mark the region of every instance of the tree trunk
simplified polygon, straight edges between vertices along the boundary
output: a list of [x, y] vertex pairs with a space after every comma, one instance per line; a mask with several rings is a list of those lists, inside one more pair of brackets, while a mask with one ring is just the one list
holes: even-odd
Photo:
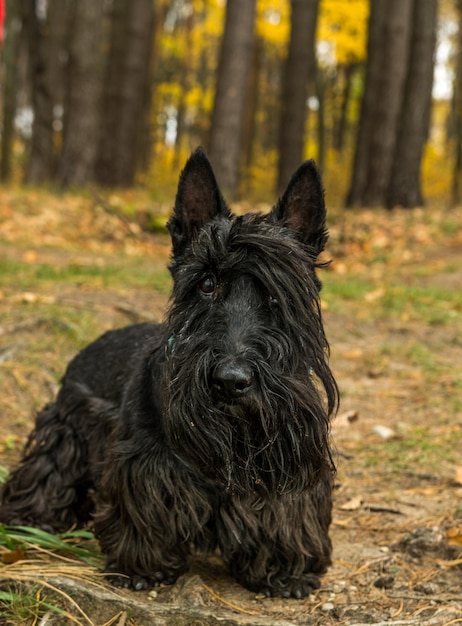
[[145, 94], [143, 115], [140, 121], [140, 144], [138, 150], [138, 165], [141, 172], [147, 173], [152, 165], [154, 155], [155, 137], [156, 133], [155, 126], [152, 121], [158, 116], [156, 114], [157, 110], [155, 104], [156, 97], [155, 86], [161, 51], [161, 38], [166, 15], [169, 7], [170, 0], [157, 0], [155, 3], [154, 18], [154, 22], [152, 30], [151, 45], [148, 74]]
[[234, 199], [238, 192], [242, 134], [243, 130], [247, 79], [252, 57], [254, 34], [255, 8], [256, 0], [228, 0], [227, 4], [225, 26], [221, 46], [216, 85], [215, 98], [210, 134], [209, 155], [214, 167], [220, 187], [229, 199]]
[[[462, 41], [459, 36], [458, 41], [456, 68], [453, 91], [453, 119], [451, 136], [454, 140], [455, 144], [455, 149], [451, 195], [451, 204], [458, 205], [462, 203]], [[458, 0], [457, 4], [459, 33], [462, 33], [462, 0]]]
[[347, 129], [348, 119], [348, 110], [350, 102], [353, 77], [357, 66], [353, 63], [348, 63], [342, 66], [341, 71], [343, 78], [343, 84], [341, 87], [341, 96], [339, 109], [334, 122], [333, 143], [334, 148], [339, 154], [343, 151], [345, 143], [345, 137]]
[[382, 36], [382, 30], [386, 4], [385, 0], [371, 0], [368, 28], [368, 38], [364, 85], [356, 143], [353, 169], [350, 187], [346, 199], [346, 206], [358, 205], [362, 202], [368, 174], [368, 165], [370, 141], [372, 133], [372, 111], [374, 110], [379, 77], [381, 62]]
[[258, 83], [260, 71], [262, 51], [262, 47], [260, 41], [255, 36], [251, 64], [248, 76], [246, 92], [246, 100], [244, 118], [241, 151], [242, 149], [242, 162], [244, 165], [244, 171], [243, 190], [245, 195], [249, 194], [251, 190], [251, 168], [254, 158], [254, 152], [256, 133], [256, 117], [259, 101], [259, 96]]
[[[321, 171], [323, 170], [325, 164], [326, 144], [326, 117], [325, 113], [326, 105], [326, 79], [323, 71], [317, 62], [315, 62], [316, 70], [315, 82], [316, 90], [316, 94], [318, 102], [317, 119], [317, 154], [316, 158], [317, 164]], [[300, 162], [304, 156], [302, 154], [300, 160]]]
[[[66, 90], [67, 64], [70, 53], [69, 47], [70, 33], [69, 29], [71, 13], [76, 0], [48, 0], [47, 17], [47, 65], [48, 80], [50, 92], [52, 96], [53, 105], [59, 107], [64, 115]], [[55, 132], [62, 132], [62, 124], [63, 120], [54, 116], [54, 128]]]
[[66, 112], [63, 147], [59, 170], [59, 182], [64, 185], [84, 185], [93, 179], [97, 147], [97, 134], [100, 117], [101, 75], [101, 49], [103, 14], [103, 4], [101, 0], [79, 0], [75, 3], [70, 33], [72, 37], [69, 54]]
[[305, 124], [307, 108], [308, 78], [315, 74], [315, 58], [314, 43], [319, 4], [319, 0], [291, 0], [291, 30], [288, 53], [286, 59], [283, 80], [278, 148], [279, 157], [277, 187], [277, 192], [281, 193], [286, 186], [290, 177], [303, 159], [305, 139]]
[[393, 165], [387, 197], [387, 205], [390, 209], [394, 206], [412, 207], [422, 205], [423, 199], [421, 188], [420, 172], [423, 149], [428, 136], [430, 119], [436, 34], [437, 0], [414, 1], [412, 21], [413, 29], [408, 70], [397, 141], [393, 161]]
[[372, 119], [371, 126], [372, 130], [368, 163], [368, 174], [362, 202], [364, 206], [385, 206], [387, 190], [390, 179], [396, 142], [409, 56], [411, 28], [412, 6], [411, 0], [388, 0], [383, 21], [383, 31], [381, 41], [381, 59], [374, 110], [369, 112]]
[[114, 0], [113, 5], [110, 52], [106, 73], [97, 174], [98, 182], [109, 185], [131, 186], [134, 182], [140, 139], [140, 124], [145, 108], [145, 98], [149, 76], [149, 60], [152, 42], [153, 20], [153, 0]]
[[191, 62], [193, 41], [193, 29], [195, 20], [194, 5], [191, 5], [190, 12], [186, 19], [185, 26], [185, 45], [186, 53], [182, 61], [181, 71], [179, 79], [180, 92], [177, 110], [177, 125], [175, 143], [175, 155], [174, 164], [175, 170], [179, 168], [183, 158], [182, 150], [186, 126], [186, 115], [187, 109], [186, 102], [186, 98], [190, 88], [192, 64]]
[[34, 114], [30, 152], [26, 169], [25, 182], [35, 184], [40, 184], [50, 179], [52, 175], [53, 161], [53, 143], [52, 139], [53, 107], [52, 95], [50, 90], [48, 57], [46, 47], [46, 23], [37, 17], [35, 0], [22, 0], [21, 9], [23, 24], [27, 43], [31, 77], [32, 95], [32, 104]]
[[0, 164], [0, 177], [2, 181], [7, 181], [11, 176], [11, 162], [14, 133], [14, 119], [16, 111], [16, 106], [18, 67], [20, 46], [21, 42], [21, 22], [17, 6], [17, 0], [8, 0], [6, 7], [6, 37], [3, 47], [4, 71], [3, 104], [3, 111], [2, 134]]

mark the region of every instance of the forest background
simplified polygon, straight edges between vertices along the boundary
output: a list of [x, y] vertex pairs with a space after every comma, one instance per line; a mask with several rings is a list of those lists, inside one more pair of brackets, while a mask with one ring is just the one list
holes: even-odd
[[1, 180], [78, 187], [94, 184], [111, 187], [144, 186], [158, 199], [172, 198], [179, 169], [191, 151], [200, 143], [208, 150], [227, 198], [268, 201], [285, 186], [291, 173], [304, 158], [314, 158], [322, 169], [330, 203], [351, 206], [418, 206], [425, 202], [449, 204], [460, 201], [462, 105], [461, 100], [462, 68], [459, 31], [461, 5], [455, 0], [229, 0], [25, 0], [6, 0], [5, 36], [1, 53]]

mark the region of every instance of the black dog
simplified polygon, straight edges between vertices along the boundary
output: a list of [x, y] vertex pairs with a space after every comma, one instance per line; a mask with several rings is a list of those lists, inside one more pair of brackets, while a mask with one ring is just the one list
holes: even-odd
[[187, 555], [192, 545], [203, 552], [219, 548], [234, 577], [249, 589], [276, 596], [303, 598], [319, 585], [319, 577], [330, 563], [331, 547], [329, 535], [333, 465], [329, 445], [329, 419], [337, 404], [337, 387], [326, 361], [328, 346], [321, 321], [317, 258], [327, 239], [323, 190], [314, 162], [308, 161], [297, 170], [280, 200], [268, 215], [232, 216], [218, 188], [211, 165], [200, 148], [189, 159], [180, 178], [174, 212], [168, 224], [173, 244], [173, 295], [167, 321], [163, 325], [141, 324], [106, 333], [76, 356], [67, 369], [58, 397], [39, 414], [20, 465], [11, 475], [3, 491], [0, 519], [5, 523], [37, 526], [57, 533], [92, 519], [115, 584], [141, 590], [160, 583], [172, 583], [187, 569]]

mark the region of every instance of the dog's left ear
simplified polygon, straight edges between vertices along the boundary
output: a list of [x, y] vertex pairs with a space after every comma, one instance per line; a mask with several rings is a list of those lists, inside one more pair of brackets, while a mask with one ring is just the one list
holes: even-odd
[[317, 256], [323, 250], [328, 238], [325, 222], [326, 218], [326, 212], [323, 189], [320, 175], [313, 160], [308, 160], [299, 167], [292, 177], [284, 193], [270, 214], [271, 221], [280, 223], [293, 231], [299, 240], [312, 247]]
[[220, 191], [211, 165], [203, 149], [199, 146], [188, 160], [180, 176], [173, 214], [168, 222], [167, 227], [171, 235], [174, 250], [174, 254], [181, 252], [194, 235], [208, 222], [217, 216], [229, 217], [230, 213]]

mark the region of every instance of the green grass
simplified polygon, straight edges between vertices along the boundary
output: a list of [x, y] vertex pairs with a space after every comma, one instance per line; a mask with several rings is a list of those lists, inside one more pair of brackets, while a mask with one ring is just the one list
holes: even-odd
[[406, 313], [411, 319], [415, 319], [432, 324], [444, 324], [456, 317], [461, 315], [461, 304], [460, 293], [452, 289], [431, 287], [408, 286], [400, 284], [395, 284], [385, 289], [385, 294], [381, 301], [383, 311], [392, 314], [401, 314]]
[[[84, 530], [73, 531], [58, 535], [54, 535], [38, 529], [18, 526], [6, 526], [0, 525], [0, 558], [6, 563], [15, 563], [23, 560], [27, 561], [40, 558], [43, 562], [43, 572], [46, 573], [47, 565], [47, 555], [54, 554], [63, 556], [96, 567], [100, 567], [103, 559], [92, 533]], [[44, 587], [27, 580], [27, 574], [23, 577], [16, 577], [14, 573], [9, 573], [5, 570], [4, 581], [0, 589], [0, 614], [11, 623], [23, 624], [29, 620], [34, 624], [47, 613], [55, 613], [70, 618], [77, 623], [81, 623], [59, 606], [65, 596], [57, 589], [52, 594], [48, 588], [44, 594]]]
[[338, 300], [356, 301], [363, 302], [366, 295], [377, 287], [372, 280], [367, 280], [362, 277], [353, 275], [339, 275], [332, 273], [320, 275], [323, 282], [322, 298], [330, 303], [328, 305], [335, 305]]
[[39, 285], [46, 287], [58, 283], [90, 286], [94, 288], [121, 288], [127, 285], [135, 287], [151, 287], [162, 293], [168, 293], [170, 289], [170, 276], [167, 270], [151, 271], [145, 264], [132, 260], [105, 266], [70, 263], [60, 267], [44, 264], [33, 264], [15, 261], [0, 260], [0, 287], [18, 290], [37, 289]]
[[460, 291], [442, 287], [405, 285], [400, 277], [392, 277], [385, 282], [384, 280], [377, 281], [365, 279], [362, 275], [338, 275], [330, 272], [324, 279], [322, 297], [328, 304], [330, 309], [336, 312], [341, 311], [344, 304], [365, 309], [371, 320], [391, 316], [408, 320], [416, 320], [431, 324], [446, 324], [457, 319], [462, 320], [462, 303]]
[[383, 468], [387, 468], [387, 472], [411, 472], [416, 473], [420, 471], [425, 473], [429, 472], [438, 475], [441, 470], [441, 464], [443, 457], [446, 462], [455, 463], [458, 459], [456, 451], [462, 442], [462, 434], [457, 435], [452, 429], [447, 435], [437, 436], [431, 429], [422, 427], [415, 427], [408, 430], [400, 437], [386, 441], [373, 442], [369, 441], [365, 458], [366, 466], [383, 472]]
[[96, 546], [94, 535], [90, 531], [80, 530], [54, 535], [39, 529], [21, 526], [6, 526], [0, 525], [0, 546], [11, 551], [15, 551], [19, 550], [25, 553], [30, 548], [38, 547], [50, 551], [69, 556], [82, 561], [90, 565], [99, 566], [101, 563], [102, 558]]
[[41, 598], [42, 588], [35, 586], [28, 589], [19, 588], [16, 590], [9, 588], [5, 590], [0, 589], [0, 613], [5, 621], [4, 623], [24, 623], [29, 620], [37, 624], [37, 620], [44, 617], [48, 613], [52, 613], [64, 616], [69, 614], [58, 606], [46, 600]]

